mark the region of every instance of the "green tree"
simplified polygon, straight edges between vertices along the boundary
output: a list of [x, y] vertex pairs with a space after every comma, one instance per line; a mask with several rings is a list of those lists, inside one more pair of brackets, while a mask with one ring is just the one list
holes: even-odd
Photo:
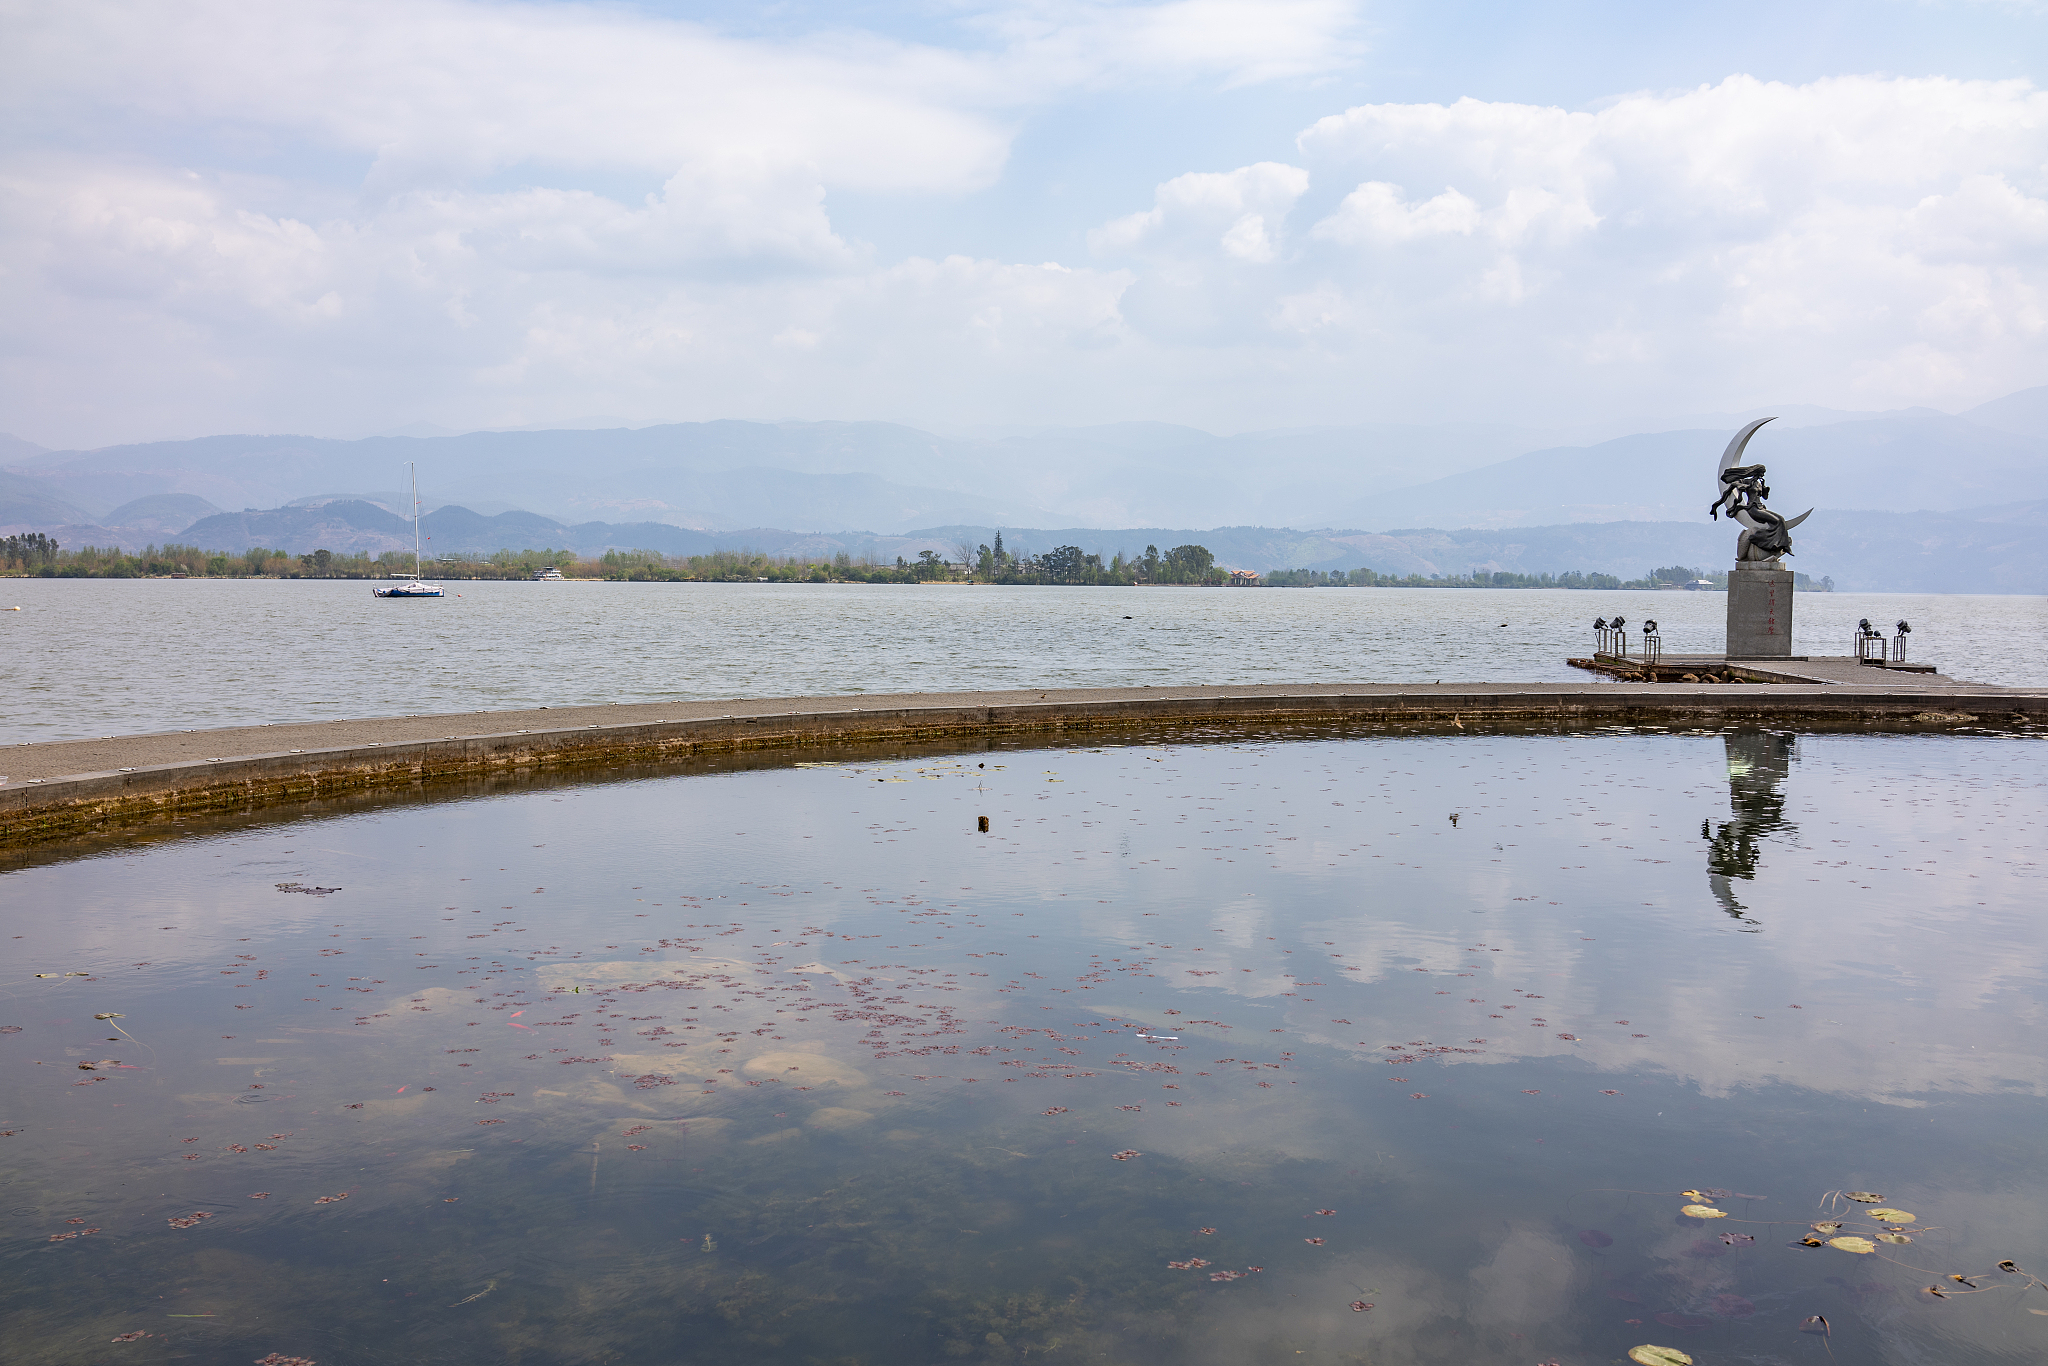
[[1175, 547], [1166, 553], [1161, 562], [1159, 576], [1162, 581], [1176, 583], [1200, 582], [1214, 566], [1214, 556], [1208, 549], [1199, 545], [1188, 544]]

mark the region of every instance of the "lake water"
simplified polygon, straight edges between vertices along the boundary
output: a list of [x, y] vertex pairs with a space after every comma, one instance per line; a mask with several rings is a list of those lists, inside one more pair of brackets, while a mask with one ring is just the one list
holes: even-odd
[[[478, 797], [365, 799], [340, 813], [188, 827], [174, 838], [15, 855], [0, 876], [10, 964], [0, 1004], [8, 1360], [15, 1362], [568, 1362], [1611, 1363], [1639, 1344], [1672, 1346], [1706, 1362], [2023, 1363], [2048, 1356], [2048, 1294], [1998, 1264], [2045, 1270], [2044, 772], [2039, 740], [2020, 736], [1805, 737], [1711, 733], [1363, 738], [1301, 730], [1103, 749], [958, 748], [792, 767], [737, 760], [603, 781], [533, 779]], [[1885, 1230], [1907, 1239], [1861, 1253], [1795, 1243]]]
[[[449, 598], [425, 602], [377, 601], [361, 581], [22, 579], [0, 585], [1, 638], [11, 684], [0, 717], [0, 744], [254, 723], [603, 703], [936, 690], [1302, 682], [1589, 681], [1564, 659], [1591, 652], [1594, 617], [1658, 618], [1668, 651], [1720, 651], [1726, 598], [1716, 593], [1385, 589], [1229, 590], [561, 583], [449, 583]], [[2048, 683], [2048, 597], [1809, 594], [1798, 600], [1795, 641], [1800, 653], [1848, 655], [1857, 619], [1912, 622], [1912, 653], [1972, 682]]]

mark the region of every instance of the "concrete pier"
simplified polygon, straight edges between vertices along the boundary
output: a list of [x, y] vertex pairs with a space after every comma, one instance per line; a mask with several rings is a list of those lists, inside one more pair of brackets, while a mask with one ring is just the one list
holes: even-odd
[[0, 748], [0, 847], [77, 834], [116, 822], [307, 801], [347, 793], [534, 770], [584, 770], [777, 748], [816, 758], [819, 750], [891, 742], [986, 742], [1261, 727], [1303, 723], [1340, 724], [1361, 734], [1436, 729], [1459, 734], [1502, 728], [1561, 732], [1613, 726], [1764, 726], [1833, 729], [1947, 729], [1962, 725], [2031, 725], [2048, 719], [2048, 689], [2007, 689], [1872, 668], [1836, 681], [1783, 682], [1373, 685], [1355, 684], [1096, 689], [656, 703], [454, 715], [406, 716], [113, 737]]

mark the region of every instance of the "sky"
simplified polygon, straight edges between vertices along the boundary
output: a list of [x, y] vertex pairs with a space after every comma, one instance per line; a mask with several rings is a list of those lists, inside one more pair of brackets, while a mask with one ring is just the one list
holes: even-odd
[[588, 420], [884, 420], [943, 429], [1159, 420], [1224, 432], [1388, 421], [1630, 429], [1678, 415], [1799, 402], [1857, 410], [1965, 408], [2048, 378], [2048, 4], [1989, 0], [1669, 3], [1289, 0], [578, 4], [441, 0], [0, 0], [0, 429], [53, 448], [252, 431], [354, 436], [422, 423], [459, 430]]

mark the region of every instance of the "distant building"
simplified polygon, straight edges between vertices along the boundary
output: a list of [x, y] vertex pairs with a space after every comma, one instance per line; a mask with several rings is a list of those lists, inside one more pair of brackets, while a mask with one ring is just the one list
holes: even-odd
[[1256, 586], [1260, 578], [1259, 574], [1253, 571], [1239, 569], [1231, 571], [1230, 581], [1233, 586]]

